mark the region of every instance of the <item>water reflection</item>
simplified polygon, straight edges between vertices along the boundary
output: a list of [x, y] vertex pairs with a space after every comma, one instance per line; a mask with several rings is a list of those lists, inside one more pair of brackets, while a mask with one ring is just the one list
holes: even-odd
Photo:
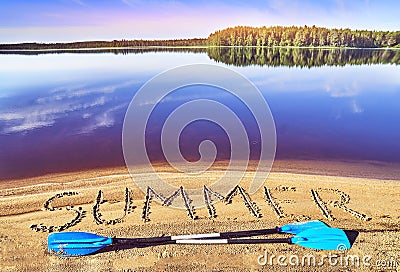
[[400, 64], [400, 50], [396, 49], [358, 49], [336, 48], [303, 48], [281, 47], [226, 47], [172, 48], [162, 47], [148, 48], [95, 49], [67, 50], [20, 51], [22, 50], [4, 51], [0, 50], [0, 54], [6, 55], [10, 54], [25, 55], [60, 54], [113, 54], [118, 55], [139, 54], [159, 52], [192, 53], [206, 53], [214, 61], [237, 66], [247, 66], [251, 65], [270, 66], [306, 67], [333, 66], [376, 64]]
[[357, 65], [370, 64], [400, 64], [400, 50], [349, 49], [327, 49], [313, 48], [309, 49], [299, 48], [287, 48], [243, 47], [214, 47], [206, 49], [208, 54], [214, 60], [227, 64], [232, 64], [236, 66], [246, 66], [250, 65], [271, 66], [307, 67], [332, 66]]
[[[177, 65], [196, 63], [214, 63], [206, 53], [155, 52], [144, 54], [132, 54], [127, 55], [97, 54], [69, 54], [32, 56], [10, 55], [0, 56], [0, 167], [0, 180], [57, 172], [80, 170], [88, 168], [124, 165], [121, 144], [122, 121], [130, 100], [143, 83], [159, 72]], [[255, 48], [250, 49], [226, 48], [218, 52], [208, 51], [209, 56], [223, 62], [239, 65], [230, 67], [246, 75], [259, 87], [270, 106], [277, 128], [277, 157], [281, 159], [344, 159], [359, 160], [400, 161], [400, 126], [398, 122], [400, 118], [400, 71], [397, 65], [361, 65], [340, 67], [345, 64], [367, 64], [388, 63], [399, 64], [399, 51], [377, 50], [346, 50], [338, 52], [334, 50], [267, 49], [254, 53]], [[211, 139], [220, 146], [217, 158], [226, 159], [230, 150], [224, 131], [212, 124], [200, 122], [184, 129], [180, 140], [184, 156], [192, 161], [198, 158], [198, 143], [205, 139]], [[230, 96], [195, 88], [183, 96], [177, 92], [165, 101], [158, 110], [164, 114], [186, 101], [202, 98], [217, 100], [232, 108], [247, 122], [251, 140], [254, 144], [252, 154], [257, 157], [257, 134], [247, 113]], [[153, 160], [162, 159], [158, 143], [159, 122], [154, 124], [150, 140]], [[321, 66], [310, 69], [299, 69], [290, 66], [308, 67]]]

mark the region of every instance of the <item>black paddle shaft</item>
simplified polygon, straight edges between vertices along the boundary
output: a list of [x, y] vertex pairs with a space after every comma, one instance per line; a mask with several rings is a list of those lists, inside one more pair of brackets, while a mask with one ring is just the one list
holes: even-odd
[[[142, 246], [145, 245], [151, 245], [156, 246], [154, 245], [177, 244], [256, 244], [279, 243], [285, 243], [290, 244], [292, 243], [291, 238], [280, 238], [258, 239], [199, 239], [177, 240], [158, 239], [156, 241], [152, 238], [113, 238], [113, 244]], [[157, 238], [164, 238], [162, 237], [154, 237]]]
[[140, 238], [113, 238], [113, 244], [117, 244], [134, 245], [144, 244], [155, 243], [155, 244], [159, 243], [163, 244], [164, 243], [170, 242], [172, 241], [170, 236], [166, 236], [162, 237], [158, 237]]
[[247, 237], [263, 235], [274, 234], [279, 233], [279, 227], [275, 227], [277, 228], [269, 229], [252, 230], [244, 231], [226, 232], [220, 233], [220, 237], [218, 238], [225, 238], [227, 239], [232, 238], [236, 238]]
[[228, 244], [257, 244], [276, 243], [283, 243], [292, 244], [291, 238], [272, 238], [268, 239], [228, 239]]
[[[159, 243], [163, 243], [161, 244], [172, 242], [179, 236], [174, 236], [174, 240], [172, 236], [159, 236], [161, 237], [138, 238], [113, 238], [113, 244], [138, 244]], [[218, 233], [218, 235], [212, 238], [220, 238], [225, 239], [236, 238], [256, 236], [262, 235], [273, 234], [279, 233], [279, 229], [278, 227], [271, 229], [252, 230], [242, 231], [228, 232]], [[211, 237], [203, 237], [202, 239], [208, 239]], [[275, 239], [270, 239], [273, 240]]]

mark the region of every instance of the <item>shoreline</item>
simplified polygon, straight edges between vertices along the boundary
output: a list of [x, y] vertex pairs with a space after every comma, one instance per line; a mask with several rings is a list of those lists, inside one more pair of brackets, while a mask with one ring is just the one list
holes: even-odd
[[310, 49], [322, 49], [326, 50], [333, 49], [341, 49], [370, 50], [400, 50], [400, 47], [357, 47], [335, 46], [282, 46], [278, 45], [274, 46], [239, 46], [235, 45], [231, 46], [202, 45], [194, 46], [171, 46], [166, 45], [162, 46], [136, 46], [114, 47], [89, 47], [67, 48], [50, 48], [28, 49], [20, 49], [16, 48], [8, 49], [1, 49], [0, 47], [0, 52], [43, 52], [50, 51], [48, 52], [56, 51], [68, 51], [93, 50], [91, 51], [100, 50], [124, 50], [157, 49], [157, 48], [164, 49], [169, 49], [167, 48], [176, 49], [196, 49], [219, 48], [287, 48]]
[[[318, 160], [275, 160], [270, 173], [277, 172], [295, 174], [318, 175], [337, 177], [363, 178], [381, 180], [396, 180], [400, 181], [400, 163], [393, 163], [377, 161], [356, 161], [332, 160], [328, 161]], [[17, 188], [48, 183], [43, 183], [43, 180], [53, 180], [60, 183], [74, 181], [75, 178], [92, 178], [99, 175], [116, 175], [121, 174], [130, 175], [126, 166], [116, 166], [114, 167], [105, 167], [89, 169], [84, 169], [70, 172], [48, 173], [37, 176], [33, 176], [20, 178], [13, 178], [0, 180], [0, 190]], [[209, 170], [216, 171], [225, 169], [226, 162], [220, 161], [214, 164]], [[159, 167], [166, 168], [166, 171], [173, 173], [177, 171], [163, 163], [154, 163], [154, 167]], [[255, 164], [259, 161], [250, 161], [247, 169], [251, 171], [255, 171]]]
[[95, 51], [96, 50], [128, 50], [126, 49], [134, 50], [159, 48], [164, 49], [164, 48], [181, 49], [189, 48], [190, 49], [205, 49], [211, 47], [209, 46], [133, 46], [129, 47], [92, 47], [70, 48], [54, 48], [32, 49], [0, 49], [0, 52], [19, 52], [17, 51], [26, 52], [43, 52], [50, 51], [48, 52], [57, 51], [76, 51], [87, 50], [87, 51], [91, 50]]

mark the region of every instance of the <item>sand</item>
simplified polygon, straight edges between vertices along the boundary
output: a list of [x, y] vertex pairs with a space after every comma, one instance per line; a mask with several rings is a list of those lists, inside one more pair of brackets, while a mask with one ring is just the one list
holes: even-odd
[[[125, 168], [96, 169], [73, 173], [55, 174], [15, 181], [0, 182], [0, 271], [214, 271], [265, 271], [290, 269], [298, 271], [366, 271], [370, 270], [385, 271], [400, 271], [400, 178], [398, 166], [371, 162], [367, 164], [344, 162], [327, 163], [317, 162], [282, 161], [275, 163], [273, 171], [260, 190], [249, 196], [246, 191], [252, 173], [249, 170], [229, 204], [222, 201], [215, 204], [211, 213], [206, 207], [192, 210], [194, 219], [189, 211], [162, 206], [155, 198], [148, 206], [149, 213], [144, 216], [146, 195], [136, 187]], [[47, 251], [47, 237], [50, 231], [56, 231], [64, 228], [68, 231], [87, 231], [113, 237], [140, 237], [269, 228], [293, 222], [319, 219], [331, 226], [353, 231], [358, 234], [351, 249], [344, 252], [311, 250], [294, 245], [277, 244], [247, 245], [166, 245], [142, 248], [119, 249], [82, 257], [66, 258], [50, 255]], [[179, 184], [178, 174], [159, 166], [164, 178], [173, 184]], [[301, 259], [311, 254], [318, 263], [301, 266]], [[222, 173], [216, 168], [205, 173], [210, 180], [214, 180]], [[273, 255], [286, 257], [285, 266], [277, 264], [277, 258], [269, 259]], [[326, 258], [322, 266], [318, 264], [324, 256], [338, 254], [331, 258], [331, 265]], [[354, 264], [349, 256], [361, 260]]]

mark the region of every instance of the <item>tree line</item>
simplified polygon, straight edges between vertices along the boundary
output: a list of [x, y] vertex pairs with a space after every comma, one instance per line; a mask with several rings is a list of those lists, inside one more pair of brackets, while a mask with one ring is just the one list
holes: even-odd
[[138, 54], [142, 54], [154, 52], [166, 52], [189, 53], [206, 53], [206, 47], [178, 47], [156, 46], [146, 46], [144, 47], [114, 47], [102, 48], [104, 47], [96, 48], [77, 48], [73, 50], [62, 48], [58, 49], [36, 50], [17, 49], [7, 50], [0, 51], [0, 55], [34, 55], [57, 54], [112, 54], [119, 55]]
[[205, 46], [238, 46], [249, 47], [251, 46], [258, 47], [292, 46], [305, 47], [344, 47], [367, 48], [400, 47], [400, 31], [377, 31], [341, 29], [330, 29], [313, 26], [295, 27], [297, 26], [285, 27], [280, 26], [268, 27], [258, 27], [239, 26], [217, 31], [211, 34], [206, 38], [181, 39], [165, 40], [130, 40], [94, 41], [63, 43], [31, 43], [9, 44], [0, 44], [0, 50], [40, 50], [61, 49], [104, 48], [161, 47], [182, 47]]
[[277, 26], [273, 27], [258, 27], [236, 26], [238, 27], [229, 28], [212, 33], [207, 40], [207, 45], [212, 46], [266, 46], [270, 47], [275, 46], [314, 46], [351, 47], [368, 48], [391, 47], [400, 47], [400, 31], [377, 31], [340, 29], [330, 29], [314, 26], [310, 27], [306, 26], [302, 27], [298, 27], [294, 26], [288, 27]]
[[30, 43], [8, 44], [0, 44], [0, 49], [5, 50], [40, 50], [63, 49], [69, 49], [98, 48], [117, 48], [140, 47], [180, 47], [201, 46], [205, 46], [207, 39], [199, 38], [192, 39], [184, 39], [162, 40], [129, 40], [121, 39], [123, 40], [103, 41], [86, 41], [82, 42], [60, 43]]

